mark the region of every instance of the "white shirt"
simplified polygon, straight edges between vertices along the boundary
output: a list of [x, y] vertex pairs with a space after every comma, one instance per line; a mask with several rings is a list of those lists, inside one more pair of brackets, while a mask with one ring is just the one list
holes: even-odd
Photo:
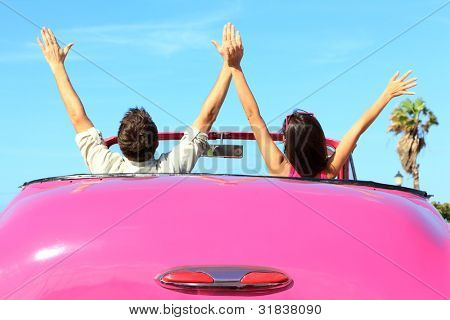
[[170, 152], [162, 154], [157, 160], [153, 158], [143, 162], [135, 162], [130, 160], [118, 153], [110, 151], [106, 146], [104, 142], [100, 131], [93, 127], [85, 131], [78, 133], [75, 138], [77, 144], [84, 160], [91, 173], [95, 174], [116, 173], [189, 173], [194, 167], [198, 159], [205, 151], [208, 148], [207, 135], [197, 129], [192, 127], [188, 127], [178, 145], [173, 148]]

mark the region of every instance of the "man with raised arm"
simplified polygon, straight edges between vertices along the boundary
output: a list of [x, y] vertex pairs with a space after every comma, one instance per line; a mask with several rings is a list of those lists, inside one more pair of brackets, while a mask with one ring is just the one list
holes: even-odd
[[[42, 40], [38, 37], [37, 41], [54, 75], [59, 92], [76, 133], [76, 142], [91, 173], [99, 174], [108, 173], [189, 173], [194, 167], [199, 157], [203, 154], [207, 147], [207, 135], [219, 112], [228, 90], [231, 79], [231, 72], [226, 62], [222, 65], [217, 81], [206, 99], [198, 116], [192, 125], [188, 127], [178, 145], [169, 152], [161, 155], [158, 159], [153, 158], [158, 144], [158, 132], [157, 127], [148, 113], [142, 108], [130, 108], [122, 119], [118, 132], [118, 143], [123, 155], [110, 151], [104, 143], [100, 131], [96, 129], [88, 117], [81, 101], [74, 89], [64, 66], [64, 62], [73, 44], [73, 42], [61, 49], [51, 29], [43, 27], [41, 31]], [[229, 35], [230, 27], [228, 23], [223, 29], [223, 41], [221, 45], [214, 41], [213, 43], [220, 54], [224, 57]]]

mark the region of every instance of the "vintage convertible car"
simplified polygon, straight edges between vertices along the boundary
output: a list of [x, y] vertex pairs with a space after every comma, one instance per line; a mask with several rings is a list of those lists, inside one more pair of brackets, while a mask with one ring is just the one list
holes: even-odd
[[[221, 174], [158, 174], [75, 175], [42, 179], [25, 183], [20, 193], [0, 215], [0, 298], [7, 299], [342, 299], [445, 299], [450, 297], [449, 252], [449, 226], [429, 202], [426, 192], [377, 183], [357, 180], [351, 158], [335, 180], [328, 180]], [[224, 144], [223, 140], [254, 140], [252, 133], [212, 132], [209, 136], [210, 140], [222, 139], [222, 143], [211, 147], [206, 156], [241, 158], [243, 154], [243, 146]], [[182, 133], [160, 133], [160, 140], [178, 140]], [[329, 149], [335, 148], [338, 142], [328, 139]], [[113, 138], [105, 141], [108, 146], [117, 142]], [[275, 139], [281, 139], [280, 134], [272, 134]]]

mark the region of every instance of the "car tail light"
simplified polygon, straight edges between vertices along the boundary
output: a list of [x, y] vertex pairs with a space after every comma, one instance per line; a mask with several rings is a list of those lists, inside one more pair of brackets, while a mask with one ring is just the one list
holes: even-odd
[[161, 280], [167, 283], [213, 283], [214, 279], [210, 276], [207, 274], [201, 272], [183, 271], [174, 271], [176, 272], [171, 272], [164, 275]]
[[268, 293], [286, 289], [290, 287], [292, 281], [286, 274], [279, 270], [265, 267], [247, 266], [185, 266], [167, 270], [156, 277], [156, 281], [164, 288], [195, 293], [203, 293], [214, 292], [214, 294], [224, 291], [228, 294], [250, 293], [253, 292], [262, 293], [266, 292]]
[[285, 274], [278, 272], [251, 272], [247, 274], [240, 280], [241, 283], [246, 284], [274, 284], [283, 283], [289, 280], [289, 279]]

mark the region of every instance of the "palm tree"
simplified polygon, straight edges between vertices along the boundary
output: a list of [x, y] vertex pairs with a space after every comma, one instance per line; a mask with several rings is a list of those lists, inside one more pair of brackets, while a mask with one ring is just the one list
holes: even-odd
[[390, 125], [387, 132], [393, 132], [397, 135], [402, 133], [402, 137], [398, 140], [397, 150], [401, 163], [405, 171], [413, 176], [415, 189], [419, 189], [419, 165], [417, 162], [418, 155], [425, 146], [425, 137], [432, 125], [438, 125], [437, 117], [426, 106], [424, 100], [417, 98], [414, 102], [409, 99], [402, 101], [399, 106], [394, 109], [390, 117]]

